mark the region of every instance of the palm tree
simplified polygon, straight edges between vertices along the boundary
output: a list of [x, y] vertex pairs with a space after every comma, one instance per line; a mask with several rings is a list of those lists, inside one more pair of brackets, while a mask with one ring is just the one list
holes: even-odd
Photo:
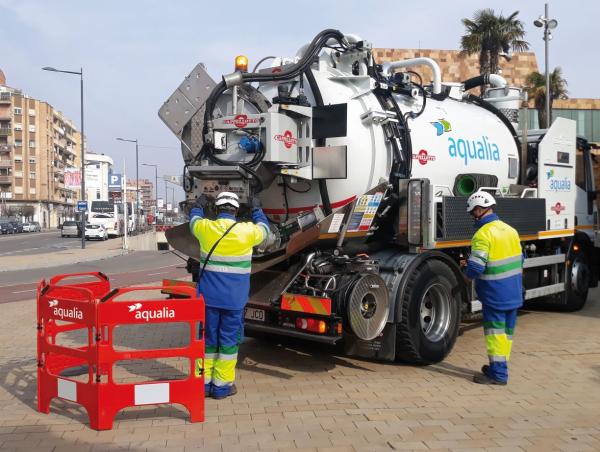
[[529, 44], [523, 39], [525, 35], [524, 26], [522, 22], [516, 18], [520, 11], [516, 11], [505, 18], [502, 14], [496, 15], [493, 9], [488, 8], [475, 11], [473, 19], [463, 18], [462, 22], [466, 29], [466, 33], [461, 38], [461, 52], [465, 55], [479, 53], [480, 74], [494, 74], [498, 72], [500, 53], [509, 54], [510, 51], [521, 52], [529, 49]]
[[[533, 72], [526, 78], [527, 87], [526, 87], [529, 98], [534, 100], [534, 104], [538, 114], [539, 128], [546, 128], [550, 125], [547, 117], [546, 119], [546, 111], [545, 107], [546, 97], [546, 83], [545, 76], [538, 72]], [[549, 75], [550, 81], [550, 111], [552, 111], [553, 99], [568, 99], [567, 82], [562, 76], [562, 71], [560, 67], [556, 67]]]

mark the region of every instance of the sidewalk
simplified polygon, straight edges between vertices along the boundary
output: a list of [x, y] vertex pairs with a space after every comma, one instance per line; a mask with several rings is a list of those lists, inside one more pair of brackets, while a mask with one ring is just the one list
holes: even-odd
[[[348, 358], [322, 346], [288, 341], [247, 339], [240, 349], [236, 396], [219, 401], [206, 400], [206, 422], [191, 424], [183, 407], [164, 405], [129, 408], [117, 415], [113, 430], [98, 432], [87, 427], [87, 413], [78, 405], [57, 398], [49, 415], [36, 412], [36, 338], [34, 301], [3, 304], [0, 320], [0, 450], [33, 450], [40, 452], [120, 450], [229, 452], [278, 451], [366, 452], [399, 450], [544, 451], [600, 451], [600, 289], [591, 291], [587, 306], [579, 313], [523, 312], [519, 317], [511, 366], [511, 381], [507, 387], [476, 386], [471, 380], [474, 371], [486, 362], [484, 340], [480, 324], [465, 327], [451, 355], [443, 363], [420, 367]], [[118, 343], [133, 349], [179, 346], [190, 334], [176, 324], [167, 324], [159, 332], [141, 326], [119, 332]], [[117, 371], [123, 380], [147, 381], [170, 375], [176, 377], [190, 365], [186, 362], [153, 360], [122, 362]]]

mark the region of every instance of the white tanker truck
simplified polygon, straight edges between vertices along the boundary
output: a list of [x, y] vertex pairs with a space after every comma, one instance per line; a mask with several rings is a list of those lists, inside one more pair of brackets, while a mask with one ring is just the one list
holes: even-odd
[[[598, 223], [589, 146], [576, 138], [574, 121], [558, 118], [549, 130], [516, 133], [515, 129], [520, 101], [519, 90], [508, 87], [500, 75], [482, 76], [461, 83], [445, 84], [435, 60], [423, 58], [376, 64], [368, 41], [333, 30], [324, 30], [292, 58], [266, 57], [249, 73], [245, 57], [236, 57], [236, 71], [215, 82], [200, 63], [162, 106], [158, 115], [181, 141], [185, 164], [183, 178], [188, 203], [203, 193], [212, 199], [221, 191], [237, 192], [244, 204], [239, 215], [249, 217], [248, 201], [258, 195], [271, 222], [272, 236], [255, 252], [245, 327], [248, 332], [290, 336], [332, 344], [341, 343], [348, 355], [418, 363], [440, 362], [454, 346], [462, 316], [480, 307], [472, 288], [464, 283], [459, 265], [467, 258], [474, 224], [466, 212], [466, 197], [477, 190], [487, 190], [496, 196], [498, 215], [519, 231], [526, 255], [524, 275], [525, 300], [540, 299], [569, 311], [583, 307], [590, 287], [598, 283], [598, 253], [591, 238]], [[189, 256], [188, 270], [196, 276], [200, 249], [185, 224], [171, 230], [167, 235], [170, 245]], [[423, 83], [417, 71], [424, 64], [434, 73], [432, 83]], [[481, 85], [492, 85], [483, 99], [468, 92]]]

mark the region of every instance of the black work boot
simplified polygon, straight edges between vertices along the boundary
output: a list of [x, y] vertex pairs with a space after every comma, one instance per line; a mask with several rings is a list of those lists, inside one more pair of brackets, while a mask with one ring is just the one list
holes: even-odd
[[507, 385], [507, 382], [502, 381], [491, 378], [485, 374], [477, 374], [473, 376], [473, 381], [478, 384], [489, 385]]
[[220, 400], [228, 397], [237, 394], [237, 388], [235, 384], [231, 385], [229, 393], [225, 394], [217, 393], [213, 390], [212, 397], [213, 399]]

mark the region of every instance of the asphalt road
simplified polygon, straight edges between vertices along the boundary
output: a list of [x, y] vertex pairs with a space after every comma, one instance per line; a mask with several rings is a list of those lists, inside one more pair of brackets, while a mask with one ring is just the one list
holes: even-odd
[[35, 298], [37, 284], [43, 279], [49, 279], [53, 275], [97, 271], [101, 271], [109, 277], [112, 287], [122, 287], [160, 281], [164, 278], [181, 278], [188, 275], [185, 269], [185, 262], [170, 252], [141, 251], [102, 260], [54, 267], [10, 272], [0, 272], [0, 304], [25, 300], [31, 300]]
[[[62, 238], [58, 229], [53, 231], [30, 233], [23, 233], [7, 235], [0, 235], [0, 256], [33, 255], [81, 247], [81, 238], [71, 237]], [[86, 246], [94, 247], [97, 242], [91, 241], [87, 241]]]

